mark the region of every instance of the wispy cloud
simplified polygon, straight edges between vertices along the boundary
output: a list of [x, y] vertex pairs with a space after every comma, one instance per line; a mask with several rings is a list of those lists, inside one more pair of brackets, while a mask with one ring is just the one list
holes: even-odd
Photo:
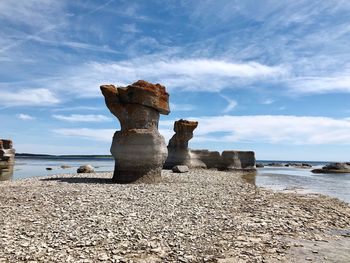
[[21, 114], [17, 114], [16, 116], [18, 119], [26, 121], [33, 120], [36, 118], [27, 114], [19, 113]]
[[284, 67], [279, 65], [275, 66], [264, 65], [256, 62], [239, 63], [213, 59], [170, 59], [163, 56], [159, 57], [146, 57], [138, 59], [107, 63], [93, 62], [71, 68], [61, 74], [67, 76], [59, 81], [45, 83], [53, 90], [64, 90], [70, 93], [78, 93], [77, 96], [84, 97], [100, 97], [99, 86], [104, 83], [114, 83], [118, 85], [126, 85], [140, 79], [144, 79], [156, 83], [162, 83], [171, 91], [179, 91], [183, 90], [201, 92], [215, 92], [227, 88], [237, 88], [238, 81], [255, 81], [263, 79], [267, 79], [276, 78], [287, 73], [287, 71]]
[[272, 99], [266, 99], [262, 101], [262, 104], [266, 105], [270, 105], [270, 104], [274, 103], [274, 100]]
[[184, 104], [170, 103], [170, 107], [171, 111], [191, 111], [196, 109], [196, 106], [194, 105], [188, 104]]
[[128, 33], [137, 33], [142, 32], [135, 26], [137, 25], [133, 23], [131, 24], [123, 24], [121, 27], [122, 31]]
[[226, 108], [221, 112], [226, 113], [227, 113], [233, 110], [237, 105], [238, 104], [236, 100], [232, 99], [227, 96], [220, 94], [220, 96], [226, 100], [228, 104], [227, 104]]
[[54, 129], [53, 132], [59, 135], [67, 137], [76, 137], [100, 141], [106, 141], [104, 142], [112, 141], [113, 135], [116, 131], [112, 129], [95, 129], [83, 128], [79, 128], [77, 129]]
[[345, 74], [341, 74], [337, 76], [321, 77], [305, 77], [293, 79], [289, 81], [289, 85], [292, 91], [299, 93], [340, 93], [338, 92], [345, 93], [350, 93], [350, 71]]
[[[350, 121], [347, 119], [337, 119], [326, 117], [296, 116], [284, 115], [266, 115], [244, 116], [234, 116], [227, 115], [223, 116], [217, 116], [190, 118], [199, 121], [199, 125], [195, 132], [194, 141], [208, 142], [209, 141], [217, 141], [230, 143], [235, 142], [266, 143], [292, 145], [298, 144], [303, 145], [336, 144], [350, 142]], [[163, 130], [167, 125], [169, 130], [172, 129], [172, 121], [168, 121], [162, 125]]]
[[60, 101], [58, 97], [54, 93], [47, 89], [40, 88], [38, 89], [25, 89], [9, 91], [4, 90], [0, 90], [0, 105], [5, 106], [46, 106], [58, 104]]
[[66, 121], [71, 122], [103, 122], [112, 120], [110, 118], [103, 115], [86, 115], [76, 114], [72, 114], [70, 115], [52, 115], [52, 117], [58, 120]]
[[[269, 115], [237, 116], [226, 115], [224, 116], [203, 116], [189, 119], [198, 121], [199, 125], [192, 140], [194, 142], [204, 142], [245, 143], [260, 143], [290, 145], [302, 145], [345, 144], [350, 144], [350, 121], [347, 119], [337, 119], [325, 117], [298, 116], [282, 115]], [[52, 132], [69, 137], [78, 137], [93, 140], [110, 142], [115, 131], [112, 129], [91, 129], [84, 128], [80, 129], [57, 129]], [[160, 121], [160, 131], [167, 141], [173, 136], [173, 125], [174, 121]]]
[[106, 109], [101, 107], [87, 106], [69, 106], [67, 107], [62, 107], [53, 109], [51, 110], [55, 112], [70, 111], [93, 111], [104, 110]]
[[103, 45], [101, 46], [88, 43], [79, 42], [75, 41], [70, 41], [65, 39], [53, 40], [45, 39], [42, 37], [33, 35], [29, 35], [28, 37], [27, 35], [27, 40], [36, 41], [38, 42], [56, 46], [63, 46], [68, 47], [74, 49], [81, 49], [98, 52], [112, 53], [116, 54], [120, 54], [121, 52], [112, 49], [107, 45]]

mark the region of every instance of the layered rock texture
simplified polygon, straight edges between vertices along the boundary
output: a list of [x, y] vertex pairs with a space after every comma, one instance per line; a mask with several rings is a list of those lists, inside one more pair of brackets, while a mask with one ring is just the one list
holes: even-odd
[[218, 151], [200, 150], [191, 150], [191, 154], [196, 163], [201, 164], [203, 164], [206, 168], [210, 169], [211, 168], [217, 168], [221, 167], [221, 156], [219, 152]]
[[256, 160], [255, 159], [255, 153], [252, 151], [224, 151], [220, 154], [218, 151], [200, 150], [191, 150], [192, 158], [193, 158], [192, 162], [203, 163], [205, 167], [209, 169], [211, 168], [215, 168], [220, 170], [251, 171], [256, 169], [255, 164]]
[[13, 144], [11, 140], [6, 140], [0, 139], [0, 181], [3, 180], [8, 180], [12, 178], [13, 172], [14, 161], [15, 153], [15, 149], [13, 149]]
[[221, 155], [221, 167], [218, 168], [221, 170], [255, 170], [255, 164], [256, 162], [255, 157], [255, 153], [252, 151], [223, 151]]
[[159, 181], [161, 177], [161, 171], [164, 163], [167, 157], [167, 149], [164, 138], [158, 131], [159, 114], [169, 114], [169, 95], [166, 91], [165, 87], [159, 84], [153, 84], [140, 80], [124, 88], [117, 88], [113, 85], [103, 85], [100, 87], [108, 109], [120, 120], [121, 130], [114, 134], [113, 140], [111, 148], [111, 152], [115, 159], [115, 167], [113, 181], [119, 183], [145, 182], [150, 183]]
[[199, 167], [195, 162], [191, 163], [191, 160], [194, 160], [196, 158], [191, 158], [191, 153], [188, 147], [188, 142], [193, 136], [193, 131], [198, 127], [198, 122], [194, 121], [190, 121], [181, 119], [174, 122], [174, 130], [175, 134], [173, 136], [169, 141], [168, 148], [168, 157], [165, 163], [164, 168], [169, 169], [177, 165], [185, 165], [189, 167]]

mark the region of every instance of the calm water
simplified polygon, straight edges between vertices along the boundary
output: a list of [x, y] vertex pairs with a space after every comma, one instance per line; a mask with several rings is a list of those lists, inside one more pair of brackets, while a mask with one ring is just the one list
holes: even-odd
[[318, 193], [336, 197], [346, 202], [350, 203], [350, 174], [315, 174], [311, 172], [312, 169], [321, 168], [322, 164], [318, 166], [315, 166], [311, 169], [307, 169], [287, 167], [271, 167], [259, 168], [255, 180], [255, 184], [258, 186], [268, 188], [275, 190], [296, 190], [300, 192], [311, 193]]
[[[68, 159], [69, 158], [61, 159], [55, 159], [23, 158], [16, 158], [15, 165], [13, 171], [12, 180], [27, 178], [37, 176], [44, 176], [57, 174], [70, 173], [76, 173], [78, 166], [89, 164], [95, 167], [95, 171], [101, 172], [110, 171], [114, 171], [114, 160], [105, 158], [92, 158], [74, 159], [76, 158]], [[67, 165], [72, 167], [70, 168], [62, 169], [60, 165]], [[52, 171], [46, 170], [47, 166], [53, 169]], [[7, 175], [2, 177], [5, 179], [10, 176]], [[1, 176], [0, 179], [1, 182]]]
[[[295, 189], [302, 192], [318, 193], [336, 197], [346, 202], [350, 203], [350, 174], [315, 174], [311, 173], [311, 169], [306, 169], [287, 167], [266, 167], [264, 168], [259, 168], [256, 174], [249, 179], [258, 186], [268, 188], [275, 190]], [[76, 173], [76, 169], [81, 165], [90, 164], [95, 167], [95, 170], [100, 172], [109, 171], [113, 171], [114, 167], [114, 159], [89, 158], [77, 159], [42, 159], [20, 158], [16, 158], [16, 162], [12, 176], [8, 174], [0, 176], [0, 181], [10, 179], [14, 180], [36, 176], [42, 176], [66, 173]], [[313, 169], [322, 167], [325, 163], [312, 163]], [[61, 165], [68, 165], [72, 168], [64, 169], [60, 168]], [[46, 171], [47, 166], [54, 169], [51, 171]]]

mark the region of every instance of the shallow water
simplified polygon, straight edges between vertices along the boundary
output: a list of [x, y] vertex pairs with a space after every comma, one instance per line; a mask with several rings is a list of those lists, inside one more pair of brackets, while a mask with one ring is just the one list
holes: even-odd
[[[0, 176], [0, 181], [5, 178], [14, 180], [33, 177], [36, 176], [44, 176], [57, 174], [72, 173], [76, 173], [78, 167], [82, 165], [91, 164], [95, 169], [95, 171], [99, 172], [114, 171], [114, 160], [110, 159], [98, 158], [84, 158], [80, 159], [76, 158], [52, 159], [30, 158], [16, 158], [15, 165], [13, 171], [13, 175], [9, 176], [8, 174]], [[66, 165], [71, 167], [65, 169], [61, 168], [62, 165]], [[53, 170], [46, 170], [49, 166]]]
[[346, 202], [350, 203], [350, 174], [315, 174], [310, 171], [313, 169], [322, 167], [320, 166], [315, 166], [311, 169], [287, 167], [271, 167], [259, 168], [255, 180], [255, 184], [260, 187], [269, 188], [275, 190], [295, 190], [299, 192], [312, 193], [318, 193], [327, 195], [338, 198]]
[[[265, 168], [259, 168], [255, 174], [245, 176], [245, 180], [260, 187], [263, 187], [275, 190], [296, 190], [299, 192], [318, 193], [336, 197], [346, 202], [350, 203], [350, 174], [315, 174], [311, 173], [311, 169], [296, 168], [290, 167], [269, 167], [265, 166]], [[95, 167], [95, 171], [100, 172], [110, 172], [114, 170], [114, 160], [106, 158], [72, 158], [56, 159], [34, 158], [16, 158], [13, 174], [11, 174], [11, 169], [0, 175], [0, 180], [14, 180], [33, 177], [67, 173], [76, 173], [77, 168], [82, 165], [89, 164]], [[324, 163], [313, 163], [312, 169], [323, 167]], [[59, 166], [66, 165], [71, 166], [71, 168], [63, 169]], [[53, 170], [49, 171], [45, 169], [50, 166]]]

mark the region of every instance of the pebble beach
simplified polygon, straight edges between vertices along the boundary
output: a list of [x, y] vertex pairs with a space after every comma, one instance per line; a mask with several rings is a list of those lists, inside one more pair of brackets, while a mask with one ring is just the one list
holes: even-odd
[[65, 174], [3, 182], [0, 185], [0, 262], [209, 262], [350, 262], [350, 207], [347, 203], [322, 195], [275, 192], [257, 187], [250, 183], [239, 173], [210, 170], [195, 170], [182, 174], [177, 174], [163, 170], [162, 175], [162, 182], [155, 184], [128, 184], [123, 185], [111, 183], [112, 173], [74, 174]]

